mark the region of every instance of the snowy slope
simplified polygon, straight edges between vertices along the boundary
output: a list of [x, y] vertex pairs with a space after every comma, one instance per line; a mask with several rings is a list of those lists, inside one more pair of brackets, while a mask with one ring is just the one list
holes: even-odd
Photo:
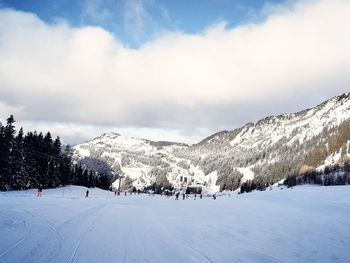
[[33, 190], [0, 193], [0, 262], [10, 263], [92, 262], [155, 262], [287, 262], [349, 262], [350, 252], [350, 229], [347, 225], [350, 221], [350, 186], [325, 187], [311, 186], [302, 186], [290, 189], [256, 192], [240, 195], [220, 196], [215, 201], [210, 198], [179, 200], [160, 196], [136, 195], [115, 197], [113, 193], [90, 188], [90, 198], [84, 198], [85, 187], [70, 187], [45, 190], [42, 198], [38, 199]]
[[[175, 143], [163, 143], [134, 138], [130, 138], [114, 133], [105, 134], [88, 142], [78, 145], [74, 149], [74, 158], [78, 160], [95, 158], [103, 161], [112, 168], [115, 173], [127, 175], [134, 179], [134, 185], [139, 188], [146, 186], [154, 182], [155, 178], [150, 175], [150, 171], [156, 167], [166, 171], [168, 180], [177, 188], [190, 183], [204, 184], [213, 190], [220, 190], [216, 183], [229, 185], [229, 189], [236, 189], [243, 181], [250, 180], [257, 176], [268, 177], [267, 182], [274, 183], [288, 176], [285, 172], [297, 173], [299, 165], [303, 163], [307, 154], [315, 147], [315, 140], [322, 141], [327, 145], [327, 137], [322, 137], [326, 130], [336, 127], [350, 119], [350, 94], [345, 94], [333, 98], [315, 107], [297, 113], [268, 117], [259, 121], [255, 124], [251, 123], [235, 130], [219, 132], [210, 136], [199, 143], [192, 146]], [[336, 156], [330, 157], [334, 161]]]

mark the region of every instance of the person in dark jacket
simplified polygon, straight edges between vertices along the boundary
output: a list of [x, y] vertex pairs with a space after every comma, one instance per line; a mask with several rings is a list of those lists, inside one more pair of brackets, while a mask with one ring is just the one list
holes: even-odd
[[85, 197], [88, 198], [89, 194], [89, 190], [87, 190], [86, 193]]
[[178, 200], [180, 193], [178, 192], [177, 191], [175, 200]]

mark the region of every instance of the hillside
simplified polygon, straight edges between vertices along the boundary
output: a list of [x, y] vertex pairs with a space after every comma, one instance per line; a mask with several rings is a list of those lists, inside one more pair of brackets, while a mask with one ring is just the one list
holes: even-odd
[[120, 175], [131, 178], [135, 187], [140, 189], [151, 184], [155, 181], [166, 184], [171, 184], [178, 188], [187, 185], [192, 180], [196, 183], [206, 183], [215, 190], [217, 188], [214, 183], [217, 178], [213, 178], [213, 183], [210, 183], [210, 176], [206, 176], [186, 159], [177, 157], [175, 153], [182, 152], [190, 146], [181, 143], [161, 142], [157, 142], [141, 139], [126, 137], [116, 133], [106, 133], [92, 140], [74, 147], [74, 153], [73, 158], [78, 162], [83, 164], [86, 168], [94, 170], [102, 170], [115, 175]]
[[291, 175], [298, 175], [303, 166], [307, 165], [315, 169], [320, 169], [326, 165], [340, 162], [348, 156], [348, 142], [350, 138], [349, 126], [350, 110], [350, 94], [344, 94], [326, 101], [315, 107], [296, 113], [267, 117], [255, 123], [249, 123], [240, 128], [229, 131], [223, 131], [210, 136], [195, 145], [190, 146], [178, 143], [164, 143], [122, 136], [116, 133], [109, 133], [74, 147], [74, 159], [92, 170], [110, 169], [109, 173], [128, 176], [133, 180], [133, 185], [137, 188], [142, 188], [158, 181], [164, 182], [166, 178], [170, 184], [178, 188], [190, 184], [203, 184], [214, 191], [221, 190], [235, 190], [245, 181], [254, 179], [258, 184], [269, 185], [277, 182]]

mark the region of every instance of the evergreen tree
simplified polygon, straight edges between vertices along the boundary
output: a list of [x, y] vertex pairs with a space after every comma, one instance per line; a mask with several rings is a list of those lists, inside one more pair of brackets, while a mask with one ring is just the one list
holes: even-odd
[[11, 184], [13, 179], [15, 175], [14, 172], [15, 172], [14, 167], [14, 161], [15, 131], [15, 125], [14, 127], [15, 120], [12, 114], [7, 120], [7, 123], [2, 132], [3, 132], [2, 137], [2, 153], [3, 157], [1, 157], [2, 161], [1, 182], [1, 190], [7, 190], [11, 189]]
[[7, 144], [5, 138], [5, 133], [4, 128], [2, 125], [0, 128], [0, 189], [1, 191], [5, 190], [5, 182], [6, 184], [5, 176], [7, 172], [7, 154], [6, 156], [7, 150]]
[[74, 171], [73, 173], [72, 158], [72, 151], [70, 147], [71, 146], [66, 146], [60, 158], [59, 166], [60, 176], [60, 184], [64, 186], [68, 184], [73, 184], [74, 180], [73, 179]]
[[11, 188], [16, 190], [27, 189], [29, 180], [25, 167], [24, 158], [24, 145], [23, 128], [21, 127], [14, 141], [13, 154], [13, 175], [11, 184]]

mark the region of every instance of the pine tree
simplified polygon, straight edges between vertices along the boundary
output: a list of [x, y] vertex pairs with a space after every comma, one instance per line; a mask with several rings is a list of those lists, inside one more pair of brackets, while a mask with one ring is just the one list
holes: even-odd
[[6, 156], [7, 150], [7, 143], [5, 139], [5, 133], [4, 128], [2, 125], [0, 128], [0, 189], [1, 191], [5, 190], [5, 183], [6, 185], [5, 178], [5, 174], [7, 170], [7, 154]]
[[74, 175], [72, 163], [72, 151], [70, 147], [71, 146], [66, 146], [60, 158], [59, 166], [60, 180], [60, 184], [64, 186], [68, 184], [72, 184], [74, 181], [73, 175]]
[[13, 175], [11, 184], [11, 188], [15, 189], [16, 190], [26, 189], [28, 184], [28, 178], [27, 173], [25, 168], [24, 157], [24, 145], [23, 128], [21, 127], [14, 141], [13, 154]]
[[35, 151], [34, 150], [34, 143], [35, 141], [33, 132], [29, 132], [24, 138], [23, 142], [24, 152], [24, 164], [26, 172], [28, 179], [27, 188], [32, 188], [37, 187], [39, 183], [38, 181], [39, 175], [38, 168]]
[[16, 131], [15, 130], [15, 125], [14, 127], [15, 120], [12, 114], [7, 120], [7, 123], [3, 130], [3, 140], [2, 145], [3, 143], [2, 155], [3, 155], [2, 159], [3, 159], [1, 179], [1, 189], [3, 190], [7, 190], [11, 189], [11, 186], [12, 180], [14, 176], [14, 152], [15, 140], [14, 136]]

